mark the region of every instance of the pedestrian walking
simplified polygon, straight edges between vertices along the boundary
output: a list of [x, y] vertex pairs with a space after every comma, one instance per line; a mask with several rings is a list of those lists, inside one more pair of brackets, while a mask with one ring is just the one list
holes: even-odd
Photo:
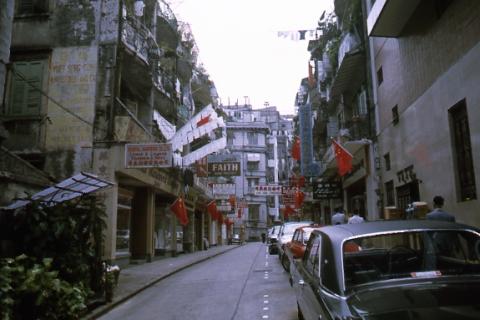
[[343, 208], [339, 207], [334, 211], [336, 211], [334, 215], [332, 217], [332, 223], [333, 225], [344, 224], [346, 221], [345, 212], [344, 214]]
[[362, 223], [364, 222], [364, 218], [360, 216], [358, 210], [355, 210], [353, 214], [348, 220], [348, 224], [353, 224]]
[[426, 219], [429, 220], [438, 220], [443, 221], [456, 222], [456, 221], [455, 217], [451, 214], [447, 212], [442, 209], [444, 204], [444, 198], [438, 195], [433, 198], [433, 205], [434, 209], [426, 215]]

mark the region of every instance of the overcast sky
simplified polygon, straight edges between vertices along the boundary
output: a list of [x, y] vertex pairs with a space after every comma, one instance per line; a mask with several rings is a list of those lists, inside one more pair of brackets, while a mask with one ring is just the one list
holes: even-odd
[[233, 104], [238, 100], [239, 104], [245, 103], [245, 95], [253, 108], [262, 108], [265, 102], [277, 107], [281, 114], [293, 114], [295, 95], [299, 87], [301, 79], [308, 76], [308, 64], [309, 54], [307, 50], [308, 40], [295, 40], [285, 34], [279, 38], [279, 32], [315, 29], [323, 11], [331, 12], [333, 8], [333, 0], [173, 0], [168, 1], [178, 20], [189, 23], [200, 52], [200, 59], [216, 86], [219, 95], [223, 104]]

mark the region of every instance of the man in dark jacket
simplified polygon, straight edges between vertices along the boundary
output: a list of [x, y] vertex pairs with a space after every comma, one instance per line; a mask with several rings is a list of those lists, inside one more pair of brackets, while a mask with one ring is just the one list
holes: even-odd
[[436, 195], [433, 199], [433, 204], [434, 210], [427, 214], [426, 217], [427, 220], [437, 220], [454, 222], [456, 221], [454, 216], [447, 212], [442, 209], [444, 202], [444, 198], [441, 196]]

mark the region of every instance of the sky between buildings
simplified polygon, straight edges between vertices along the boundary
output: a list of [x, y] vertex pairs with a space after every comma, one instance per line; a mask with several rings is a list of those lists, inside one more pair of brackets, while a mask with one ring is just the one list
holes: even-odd
[[310, 56], [307, 50], [308, 40], [314, 35], [308, 31], [305, 35], [305, 40], [300, 40], [300, 30], [315, 30], [319, 19], [324, 11], [328, 13], [333, 12], [333, 0], [167, 0], [179, 21], [187, 22], [190, 26], [200, 52], [199, 57], [216, 86], [222, 104], [249, 103], [256, 109], [267, 105], [276, 106], [281, 114], [293, 114], [295, 95], [300, 85], [301, 79], [308, 76], [308, 61]]

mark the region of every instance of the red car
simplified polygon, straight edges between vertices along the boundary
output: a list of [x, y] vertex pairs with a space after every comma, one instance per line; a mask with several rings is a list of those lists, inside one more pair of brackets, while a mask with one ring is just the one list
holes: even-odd
[[287, 243], [285, 246], [285, 253], [282, 260], [282, 265], [286, 271], [289, 271], [291, 262], [292, 264], [294, 259], [300, 259], [303, 257], [308, 240], [313, 230], [319, 229], [322, 226], [318, 224], [314, 224], [312, 225], [299, 227], [295, 231], [292, 238], [292, 241]]

